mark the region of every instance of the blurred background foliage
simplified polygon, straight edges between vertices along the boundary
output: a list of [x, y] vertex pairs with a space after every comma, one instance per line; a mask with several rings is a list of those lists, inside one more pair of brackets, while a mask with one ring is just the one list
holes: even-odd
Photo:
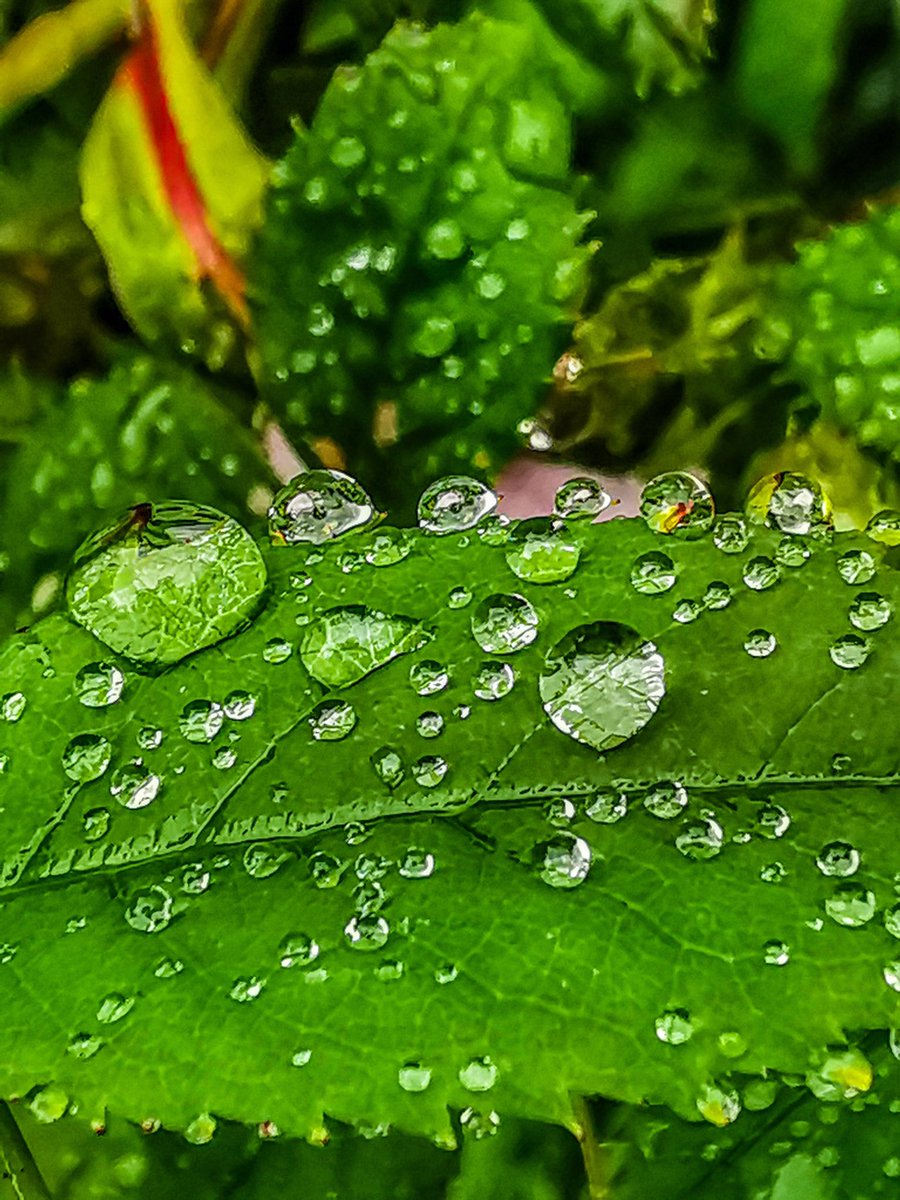
[[768, 0], [538, 0], [143, 0], [0, 0], [0, 628], [25, 624], [55, 602], [65, 565], [84, 531], [123, 506], [166, 493], [215, 504], [242, 517], [263, 510], [276, 479], [270, 453], [274, 428], [287, 434], [301, 461], [347, 467], [398, 520], [408, 518], [424, 481], [452, 470], [493, 478], [516, 453], [642, 476], [689, 465], [708, 473], [721, 506], [739, 505], [748, 483], [765, 470], [794, 466], [821, 478], [848, 524], [896, 500], [900, 413], [900, 7], [892, 0], [830, 0], [791, 6]]

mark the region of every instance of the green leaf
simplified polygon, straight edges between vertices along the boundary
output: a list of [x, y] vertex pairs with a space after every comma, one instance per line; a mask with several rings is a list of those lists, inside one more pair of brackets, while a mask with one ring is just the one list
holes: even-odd
[[[829, 1066], [835, 1043], [898, 1023], [894, 874], [896, 618], [865, 636], [871, 655], [862, 668], [842, 670], [830, 656], [860, 585], [898, 605], [893, 552], [857, 534], [814, 545], [805, 566], [760, 570], [760, 555], [788, 561], [777, 533], [760, 529], [741, 555], [723, 553], [713, 542], [655, 535], [638, 519], [567, 530], [581, 557], [571, 579], [539, 586], [511, 572], [498, 537], [415, 535], [409, 555], [387, 568], [367, 564], [365, 534], [327, 548], [268, 550], [270, 601], [248, 629], [160, 674], [145, 675], [60, 615], [9, 641], [0, 656], [5, 719], [0, 724], [1, 1001], [5, 1015], [0, 1091], [20, 1095], [52, 1079], [88, 1113], [111, 1112], [183, 1129], [204, 1112], [322, 1138], [324, 1117], [453, 1139], [447, 1105], [577, 1125], [571, 1093], [666, 1104], [688, 1118], [726, 1119], [739, 1080], [773, 1071], [868, 1086], [868, 1067]], [[664, 660], [666, 693], [640, 733], [604, 755], [568, 736], [544, 714], [538, 696], [546, 660], [574, 628], [621, 621], [655, 643]], [[323, 731], [315, 714], [327, 693], [292, 651], [336, 607], [357, 605], [427, 623], [434, 635], [418, 654], [407, 647], [328, 701], [350, 706], [358, 721]], [[638, 683], [629, 662], [609, 676], [598, 662], [566, 659], [573, 671], [592, 670], [598, 690], [583, 693], [594, 721], [623, 719], [618, 679]], [[637, 556], [665, 552], [678, 576], [676, 591], [648, 596], [629, 583]], [[514, 671], [514, 687], [500, 700], [478, 700], [473, 688], [487, 661]], [[877, 575], [849, 588], [837, 558], [858, 549], [871, 555]], [[858, 871], [839, 878], [822, 848], [840, 840], [860, 853]], [[91, 747], [91, 782], [72, 783], [72, 737]], [[521, 595], [538, 624], [509, 624], [497, 596]], [[778, 648], [766, 658], [744, 652], [750, 630], [774, 633]], [[611, 824], [619, 805], [596, 804], [598, 788], [624, 796], [632, 812]], [[715, 582], [694, 622], [671, 619]], [[436, 690], [433, 671], [409, 668], [425, 659], [444, 665], [450, 682]], [[517, 650], [504, 656], [483, 647], [515, 631]], [[469, 607], [446, 598], [462, 583], [474, 594]], [[254, 1071], [236, 1071], [252, 1043]]]
[[[270, 486], [271, 476], [256, 438], [242, 427], [231, 409], [240, 401], [223, 389], [215, 389], [185, 368], [140, 355], [122, 358], [106, 378], [77, 380], [64, 395], [46, 396], [43, 419], [16, 434], [14, 425], [6, 434], [22, 443], [8, 458], [0, 487], [0, 551], [9, 557], [0, 600], [0, 626], [28, 621], [31, 590], [42, 575], [64, 569], [82, 538], [86, 513], [92, 525], [163, 490], [246, 518], [251, 492]], [[4, 384], [4, 407], [11, 402], [11, 415], [38, 407], [31, 398], [38, 387], [29, 377], [17, 377]], [[0, 423], [0, 440], [7, 432]]]
[[569, 114], [556, 96], [553, 72], [545, 68], [533, 26], [496, 23], [474, 15], [457, 26], [440, 26], [429, 33], [399, 25], [361, 68], [337, 72], [308, 131], [302, 131], [277, 172], [251, 282], [270, 402], [291, 432], [312, 441], [328, 438], [352, 456], [359, 478], [409, 498], [413, 490], [443, 471], [496, 471], [517, 444], [516, 424], [531, 411], [558, 351], [564, 324], [581, 290], [589, 249], [577, 243], [584, 223], [569, 194]]
[[900, 390], [900, 313], [897, 299], [900, 287], [900, 207], [873, 210], [866, 220], [836, 226], [821, 239], [800, 243], [796, 264], [782, 268], [776, 279], [776, 292], [758, 350], [767, 357], [784, 360], [784, 376], [801, 390], [801, 407], [812, 403], [823, 417], [854, 436], [860, 445], [894, 466], [900, 454], [900, 423], [896, 401]]

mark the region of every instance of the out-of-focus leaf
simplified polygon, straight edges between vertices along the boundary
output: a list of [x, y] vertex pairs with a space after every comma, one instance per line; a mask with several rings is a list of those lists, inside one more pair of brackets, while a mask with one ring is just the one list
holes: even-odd
[[747, 114], [782, 145], [793, 173], [806, 174], [815, 162], [816, 136], [826, 100], [838, 70], [847, 14], [855, 6], [848, 0], [818, 0], [814, 3], [785, 4], [780, 0], [751, 0], [743, 15], [740, 40], [733, 75], [737, 98]]
[[177, 0], [151, 0], [137, 44], [122, 64], [92, 126], [82, 157], [83, 214], [107, 258], [112, 283], [127, 315], [144, 338], [169, 347], [196, 351], [212, 366], [220, 366], [233, 350], [236, 325], [247, 324], [243, 276], [238, 264], [259, 221], [268, 168], [248, 140], [225, 99], [188, 40]]
[[355, 473], [381, 492], [410, 494], [437, 473], [497, 470], [516, 444], [516, 424], [530, 412], [555, 358], [582, 287], [589, 248], [579, 242], [585, 220], [570, 196], [570, 116], [556, 95], [553, 73], [544, 69], [534, 26], [499, 23], [473, 16], [457, 26], [439, 26], [430, 33], [400, 25], [362, 67], [337, 73], [309, 131], [302, 133], [278, 170], [252, 278], [270, 402], [289, 430], [310, 440], [331, 438], [351, 457]]
[[[210, 504], [246, 518], [249, 496], [255, 488], [266, 487], [272, 480], [256, 439], [243, 428], [229, 407], [229, 398], [183, 368], [141, 355], [114, 368], [107, 378], [81, 380], [45, 407], [41, 421], [16, 437], [22, 445], [7, 459], [0, 487], [0, 552], [4, 553], [8, 571], [0, 579], [0, 621], [7, 627], [30, 620], [29, 599], [34, 585], [43, 574], [65, 567], [83, 532], [87, 512], [91, 524], [162, 491]], [[0, 399], [0, 412], [23, 407], [16, 398], [30, 389], [14, 376], [5, 381]], [[0, 440], [5, 433], [0, 419]]]
[[464, 1145], [459, 1176], [451, 1183], [447, 1193], [447, 1200], [547, 1200], [579, 1200], [584, 1194], [583, 1169], [579, 1145], [571, 1133], [555, 1127], [514, 1120], [506, 1121], [492, 1110], [490, 1103], [476, 1103], [462, 1128], [471, 1127], [474, 1135]]

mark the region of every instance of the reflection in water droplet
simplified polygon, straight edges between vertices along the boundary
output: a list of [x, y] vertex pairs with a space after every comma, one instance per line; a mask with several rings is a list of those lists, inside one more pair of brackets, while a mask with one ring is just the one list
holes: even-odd
[[25, 710], [27, 703], [25, 695], [20, 692], [11, 692], [0, 697], [0, 719], [13, 723], [20, 719]]
[[374, 519], [375, 511], [371, 500], [363, 488], [348, 475], [335, 470], [315, 469], [298, 475], [277, 492], [268, 511], [269, 531], [273, 543], [281, 545], [301, 543], [322, 544], [353, 530], [367, 525]]
[[568, 480], [557, 489], [554, 501], [554, 511], [559, 517], [571, 520], [592, 519], [598, 516], [610, 506], [611, 498], [597, 480], [589, 477], [576, 477]]
[[274, 874], [291, 859], [290, 852], [272, 843], [265, 843], [259, 842], [246, 847], [243, 857], [243, 865], [248, 875], [256, 879], [265, 879]]
[[773, 939], [766, 942], [763, 947], [763, 954], [764, 962], [769, 965], [782, 966], [786, 965], [790, 959], [790, 950], [786, 943], [777, 939]]
[[443, 731], [444, 723], [444, 718], [438, 713], [434, 711], [428, 711], [420, 714], [416, 719], [416, 731], [422, 737], [428, 739], [436, 737]]
[[472, 633], [479, 646], [487, 653], [500, 654], [511, 654], [521, 650], [534, 642], [538, 632], [538, 617], [532, 605], [522, 596], [515, 594], [492, 594], [481, 601], [473, 612], [471, 620]]
[[160, 885], [152, 885], [133, 893], [125, 910], [125, 919], [132, 928], [140, 932], [155, 933], [164, 929], [171, 922], [173, 901], [169, 892]]
[[439, 693], [447, 687], [449, 682], [449, 674], [445, 666], [433, 660], [423, 660], [412, 665], [409, 674], [410, 683], [416, 693], [421, 696]]
[[379, 779], [387, 786], [393, 789], [401, 783], [405, 774], [402, 759], [398, 751], [391, 746], [383, 746], [374, 752], [370, 757], [370, 761]]
[[373, 913], [368, 914], [355, 915], [349, 920], [344, 929], [345, 937], [352, 948], [360, 950], [372, 950], [379, 949], [387, 942], [390, 930], [389, 925], [385, 917]]
[[457, 586], [451, 590], [448, 596], [448, 607], [452, 609], [457, 609], [465, 607], [471, 602], [472, 596], [470, 589], [464, 586]]
[[633, 588], [641, 594], [651, 595], [664, 593], [673, 587], [677, 579], [677, 571], [671, 558], [660, 552], [652, 551], [639, 556], [635, 561], [632, 568], [630, 578]]
[[697, 820], [687, 819], [682, 823], [680, 831], [675, 839], [676, 848], [687, 858], [697, 861], [708, 859], [718, 855], [722, 848], [723, 840], [723, 832], [721, 826], [710, 817]]
[[62, 759], [63, 769], [68, 777], [77, 782], [87, 782], [100, 778], [105, 772], [111, 759], [111, 746], [105, 737], [93, 734], [82, 734], [71, 739], [63, 752]]
[[288, 969], [298, 966], [307, 966], [317, 958], [320, 952], [319, 944], [308, 935], [301, 933], [291, 933], [284, 938], [278, 949], [278, 958], [282, 968]]
[[292, 647], [290, 643], [282, 638], [276, 637], [269, 640], [265, 645], [262, 653], [264, 660], [268, 663], [275, 665], [280, 664], [288, 660], [292, 654]]
[[337, 741], [346, 738], [353, 730], [357, 722], [356, 710], [346, 701], [335, 699], [321, 701], [308, 717], [314, 739], [320, 741]]
[[682, 783], [675, 781], [660, 782], [645, 794], [643, 804], [646, 810], [659, 819], [668, 820], [678, 816], [687, 805], [688, 801], [688, 794]]
[[751, 630], [747, 635], [744, 642], [744, 648], [747, 654], [755, 658], [765, 658], [771, 655], [777, 647], [777, 640], [774, 634], [762, 628]]
[[498, 1069], [489, 1056], [472, 1058], [459, 1072], [458, 1077], [463, 1087], [472, 1092], [486, 1092], [494, 1086], [498, 1077]]
[[829, 649], [830, 656], [835, 665], [846, 670], [852, 670], [861, 667], [866, 661], [870, 652], [870, 645], [867, 639], [857, 634], [847, 634], [839, 637], [833, 642]]
[[433, 482], [422, 494], [418, 502], [417, 513], [419, 526], [428, 532], [443, 535], [465, 531], [473, 527], [497, 506], [497, 495], [477, 480], [464, 476], [449, 476]]
[[420, 648], [429, 637], [418, 622], [407, 616], [387, 614], [358, 605], [330, 608], [307, 627], [300, 648], [301, 659], [311, 675], [326, 686], [340, 688], [355, 682], [399, 656]]
[[515, 575], [523, 581], [538, 584], [548, 584], [563, 581], [571, 577], [578, 565], [580, 553], [577, 543], [573, 541], [563, 527], [559, 527], [545, 518], [536, 518], [519, 522], [508, 538], [505, 554], [507, 564]]
[[567, 832], [560, 832], [536, 848], [536, 859], [540, 878], [546, 883], [555, 888], [572, 888], [582, 883], [586, 878], [590, 870], [592, 858], [591, 847], [585, 840]]
[[236, 632], [255, 611], [265, 592], [267, 578], [264, 562], [254, 539], [237, 522], [212, 508], [176, 501], [156, 505], [140, 504], [113, 525], [90, 537], [78, 551], [65, 588], [72, 618], [113, 649], [131, 659], [154, 664], [171, 664]]
[[861, 859], [859, 852], [854, 846], [849, 843], [841, 841], [834, 841], [823, 846], [816, 858], [817, 866], [823, 875], [835, 877], [845, 877], [855, 874], [859, 867]]
[[685, 472], [668, 472], [654, 478], [643, 487], [640, 502], [640, 514], [655, 533], [673, 534], [683, 538], [696, 538], [706, 533], [712, 525], [715, 515], [715, 507], [711, 493], [700, 480]]
[[110, 783], [110, 794], [114, 796], [123, 807], [134, 810], [143, 808], [150, 804], [158, 795], [161, 785], [161, 778], [145, 767], [139, 758], [122, 766], [113, 773]]
[[365, 552], [365, 560], [371, 565], [378, 567], [390, 566], [405, 559], [411, 552], [413, 543], [410, 534], [405, 530], [389, 527], [384, 527], [373, 535]]
[[485, 662], [479, 667], [473, 679], [473, 693], [479, 699], [489, 701], [499, 700], [509, 694], [515, 684], [515, 671], [511, 664], [503, 662]]
[[715, 1126], [723, 1127], [735, 1121], [741, 1112], [741, 1104], [738, 1094], [734, 1089], [721, 1087], [715, 1084], [711, 1084], [706, 1086], [698, 1097], [696, 1102], [698, 1110], [705, 1119]]
[[448, 765], [442, 757], [434, 755], [429, 755], [420, 758], [412, 764], [412, 773], [416, 781], [421, 787], [434, 788], [444, 779], [448, 770]]
[[83, 826], [85, 841], [92, 842], [100, 840], [108, 833], [111, 818], [108, 810], [104, 808], [95, 808], [84, 813]]
[[863, 926], [871, 920], [876, 910], [876, 901], [874, 893], [863, 884], [855, 882], [845, 882], [838, 885], [833, 894], [825, 899], [825, 909], [828, 916], [837, 923], [843, 926], [854, 928]]
[[227, 717], [232, 720], [239, 721], [247, 720], [254, 716], [256, 700], [252, 694], [242, 689], [236, 689], [227, 696], [224, 702], [224, 710]]
[[673, 610], [672, 616], [674, 620], [680, 624], [685, 624], [690, 623], [697, 619], [701, 614], [703, 610], [703, 605], [699, 602], [693, 599], [687, 598], [678, 602]]
[[309, 860], [310, 873], [316, 886], [321, 889], [329, 889], [335, 887], [339, 884], [346, 865], [333, 856], [318, 851]]
[[430, 1068], [424, 1066], [419, 1062], [408, 1062], [398, 1069], [398, 1083], [404, 1091], [415, 1093], [423, 1092], [430, 1085], [432, 1073]]
[[817, 483], [796, 472], [779, 472], [760, 479], [750, 491], [747, 501], [747, 512], [752, 519], [789, 535], [823, 534], [832, 527], [830, 504]]
[[704, 608], [716, 610], [722, 609], [728, 606], [732, 599], [732, 590], [726, 582], [716, 580], [709, 583], [706, 589], [703, 599]]
[[114, 664], [107, 662], [95, 662], [83, 666], [75, 675], [75, 693], [80, 702], [87, 707], [95, 708], [104, 707], [115, 703], [120, 699], [125, 681], [122, 671]]
[[694, 1031], [693, 1024], [689, 1013], [683, 1008], [666, 1009], [655, 1019], [655, 1029], [657, 1038], [663, 1043], [671, 1045], [681, 1045], [690, 1040]]
[[850, 623], [856, 628], [866, 633], [880, 628], [886, 624], [892, 615], [892, 606], [889, 600], [877, 593], [871, 592], [861, 592], [855, 598], [850, 607], [849, 614]]
[[725, 553], [734, 554], [743, 552], [749, 543], [750, 533], [746, 522], [741, 515], [733, 513], [723, 514], [717, 521], [713, 531], [713, 542], [717, 549]]
[[198, 699], [188, 703], [182, 710], [179, 721], [179, 727], [182, 735], [186, 740], [197, 743], [207, 743], [213, 740], [221, 729], [224, 719], [223, 709], [218, 703], [205, 699]]
[[627, 814], [627, 797], [623, 794], [612, 792], [598, 792], [586, 801], [584, 809], [585, 816], [597, 823], [606, 824], [616, 823]]
[[746, 586], [752, 590], [757, 591], [765, 590], [775, 585], [780, 580], [780, 568], [772, 559], [766, 556], [755, 556], [746, 563], [743, 570], [743, 580]]
[[632, 737], [646, 725], [656, 711], [665, 692], [664, 662], [653, 643], [645, 640], [631, 627], [615, 622], [596, 622], [576, 627], [562, 638], [548, 655], [539, 680], [539, 689], [545, 712], [556, 727], [574, 739], [602, 751], [611, 749]]
[[869, 582], [876, 575], [876, 562], [874, 557], [869, 551], [855, 549], [844, 552], [837, 560], [837, 569], [840, 576], [848, 585], [854, 586]]

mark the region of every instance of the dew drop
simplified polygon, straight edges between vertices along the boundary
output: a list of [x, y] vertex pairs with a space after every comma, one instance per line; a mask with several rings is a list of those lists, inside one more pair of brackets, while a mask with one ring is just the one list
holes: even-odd
[[355, 709], [346, 701], [335, 699], [329, 699], [321, 702], [314, 708], [308, 718], [314, 740], [320, 741], [337, 741], [346, 738], [356, 726], [357, 716]]
[[761, 591], [773, 587], [780, 579], [780, 568], [772, 559], [766, 556], [755, 556], [745, 564], [742, 575], [745, 585], [753, 591]]
[[729, 513], [721, 516], [716, 522], [713, 532], [713, 542], [717, 549], [725, 553], [734, 554], [741, 553], [747, 548], [750, 538], [750, 531], [744, 518], [738, 514]]
[[434, 755], [429, 755], [420, 758], [412, 764], [412, 773], [417, 783], [422, 787], [433, 788], [439, 785], [446, 775], [448, 770], [448, 765], [442, 757]]
[[492, 1110], [487, 1112], [477, 1110], [472, 1107], [467, 1107], [461, 1111], [459, 1119], [464, 1138], [471, 1141], [478, 1141], [496, 1134], [500, 1125], [500, 1117], [498, 1113]]
[[125, 920], [135, 930], [146, 933], [157, 933], [168, 926], [172, 918], [173, 899], [169, 892], [160, 885], [152, 885], [133, 893], [125, 910]]
[[291, 1065], [298, 1068], [304, 1067], [311, 1061], [312, 1053], [311, 1049], [303, 1048], [294, 1052], [291, 1058]]
[[[190, 1122], [184, 1132], [184, 1138], [189, 1144], [197, 1146], [209, 1144], [215, 1135], [217, 1124], [215, 1118], [205, 1112]], [[158, 1129], [158, 1121], [153, 1127]]]
[[866, 527], [866, 532], [872, 540], [890, 546], [900, 545], [900, 512], [893, 510], [882, 510], [871, 518]]
[[282, 638], [276, 637], [269, 640], [265, 645], [262, 652], [262, 656], [267, 663], [275, 665], [283, 663], [291, 657], [292, 653], [292, 648], [290, 643]]
[[860, 927], [868, 923], [876, 913], [876, 901], [874, 893], [862, 884], [854, 882], [845, 882], [838, 885], [832, 895], [825, 899], [825, 910], [828, 916], [839, 925], [852, 928]]
[[466, 1090], [479, 1093], [489, 1091], [495, 1084], [499, 1074], [498, 1069], [489, 1056], [472, 1058], [458, 1073], [459, 1081]]
[[652, 551], [641, 555], [634, 562], [630, 577], [632, 587], [641, 594], [648, 595], [661, 594], [671, 589], [677, 581], [677, 571], [671, 558], [660, 552]]
[[23, 714], [27, 705], [26, 696], [20, 692], [11, 692], [0, 697], [0, 719], [13, 723], [19, 720]]
[[409, 674], [409, 681], [414, 691], [420, 696], [432, 695], [442, 691], [449, 685], [449, 674], [445, 666], [433, 660], [424, 660], [412, 665]]
[[585, 816], [596, 823], [605, 824], [613, 824], [622, 819], [627, 813], [628, 800], [624, 794], [612, 792], [598, 792], [587, 800], [584, 808]]
[[273, 543], [280, 545], [304, 543], [321, 545], [350, 531], [368, 525], [375, 517], [375, 509], [365, 490], [351, 477], [337, 470], [315, 469], [298, 475], [276, 493], [268, 510], [269, 532]]
[[680, 624], [692, 623], [700, 616], [703, 610], [703, 605], [696, 600], [687, 598], [678, 602], [673, 610], [672, 615], [673, 619]]
[[99, 1006], [96, 1015], [99, 1022], [103, 1024], [113, 1024], [123, 1019], [132, 1009], [137, 1001], [135, 996], [126, 996], [117, 992], [111, 992], [104, 997]]
[[318, 957], [320, 950], [318, 943], [307, 934], [299, 933], [291, 933], [284, 938], [278, 949], [278, 958], [282, 968], [288, 969], [298, 966], [306, 966], [310, 964]]
[[389, 527], [383, 527], [373, 535], [365, 552], [365, 560], [371, 565], [377, 567], [384, 567], [391, 566], [407, 558], [411, 551], [413, 545], [412, 538], [406, 530]]
[[747, 512], [751, 519], [789, 535], [823, 534], [832, 527], [831, 507], [818, 484], [805, 476], [792, 472], [779, 472], [760, 479], [750, 491], [747, 501]]
[[350, 946], [354, 949], [368, 951], [379, 949], [387, 942], [390, 930], [386, 917], [373, 913], [355, 915], [349, 920], [344, 929], [344, 934]]
[[472, 613], [471, 626], [474, 638], [483, 651], [494, 654], [510, 654], [520, 651], [534, 642], [538, 633], [538, 616], [532, 605], [522, 596], [515, 594], [498, 594], [490, 595], [481, 601]]
[[447, 602], [450, 609], [459, 609], [468, 606], [472, 599], [472, 593], [470, 589], [461, 585], [452, 589], [449, 594]]
[[565, 828], [576, 818], [576, 808], [574, 803], [571, 799], [564, 797], [553, 797], [543, 805], [543, 816], [548, 823], [559, 828]]
[[74, 1035], [67, 1046], [67, 1053], [78, 1059], [85, 1060], [93, 1057], [104, 1045], [103, 1040], [95, 1035], [83, 1031]]
[[837, 559], [837, 569], [840, 576], [848, 585], [855, 586], [869, 582], [876, 575], [876, 560], [868, 550], [848, 550]]
[[628, 626], [615, 622], [597, 622], [575, 628], [562, 638], [547, 656], [538, 683], [544, 710], [556, 727], [574, 739], [601, 751], [612, 749], [632, 737], [646, 725], [656, 711], [665, 692], [664, 661], [654, 645]]
[[770, 883], [780, 883], [787, 875], [786, 869], [781, 862], [775, 861], [764, 865], [760, 870], [760, 878], [763, 882]]
[[786, 536], [779, 543], [775, 550], [774, 557], [777, 564], [792, 569], [801, 568], [810, 558], [810, 550], [804, 539], [798, 536]]
[[264, 562], [255, 541], [237, 522], [214, 509], [185, 502], [173, 501], [157, 505], [139, 504], [115, 524], [93, 535], [79, 548], [65, 588], [72, 618], [120, 655], [148, 664], [171, 664], [236, 632], [254, 613], [265, 592], [267, 578]]
[[183, 707], [179, 720], [179, 727], [182, 735], [186, 740], [196, 743], [208, 743], [214, 739], [222, 728], [224, 713], [222, 707], [216, 702], [205, 699], [195, 699]]
[[591, 477], [575, 477], [564, 482], [556, 491], [554, 502], [554, 512], [558, 517], [570, 520], [584, 520], [596, 518], [610, 506], [611, 498], [599, 482]]
[[720, 853], [723, 843], [723, 832], [721, 826], [712, 818], [686, 819], [682, 824], [679, 832], [675, 839], [676, 848], [686, 857], [695, 861], [710, 859]]
[[115, 797], [123, 807], [133, 810], [144, 808], [154, 801], [161, 787], [161, 778], [147, 768], [139, 758], [130, 763], [123, 765], [113, 773], [110, 783], [110, 794]]
[[856, 596], [849, 609], [849, 620], [854, 627], [865, 632], [871, 632], [884, 626], [892, 615], [892, 606], [889, 600], [877, 593], [871, 592], [861, 592]]
[[164, 734], [162, 729], [152, 726], [146, 726], [141, 728], [136, 736], [137, 743], [140, 748], [149, 751], [160, 747], [164, 739]]
[[765, 803], [759, 809], [756, 816], [756, 829], [760, 835], [769, 839], [778, 839], [784, 836], [791, 824], [791, 818], [788, 812], [780, 805], [773, 803]]
[[777, 649], [777, 640], [774, 634], [767, 630], [759, 628], [750, 631], [744, 641], [744, 649], [749, 656], [756, 658], [767, 658]]
[[105, 707], [115, 703], [120, 699], [125, 681], [122, 671], [114, 664], [107, 662], [95, 662], [83, 666], [75, 675], [75, 693], [80, 702], [87, 707], [94, 708]]
[[246, 848], [243, 857], [243, 866], [249, 876], [256, 879], [266, 879], [273, 875], [283, 867], [291, 858], [291, 853], [275, 844], [261, 842], [252, 844]]
[[211, 760], [214, 767], [220, 770], [228, 770], [232, 768], [237, 761], [237, 753], [231, 746], [220, 746], [214, 752]]
[[519, 522], [508, 538], [505, 553], [506, 562], [513, 573], [523, 581], [539, 585], [561, 582], [571, 577], [578, 565], [580, 554], [579, 547], [568, 535], [564, 528], [558, 527], [544, 517]]
[[358, 605], [331, 608], [307, 627], [300, 649], [300, 655], [305, 667], [314, 678], [328, 687], [342, 688], [357, 681], [400, 655], [414, 651], [423, 645], [428, 636], [417, 621], [407, 616], [390, 615]]
[[318, 889], [330, 889], [338, 886], [344, 871], [344, 864], [336, 858], [323, 852], [319, 852], [310, 857], [309, 864], [312, 879]]
[[95, 734], [82, 734], [72, 738], [63, 752], [62, 759], [63, 769], [69, 778], [80, 783], [89, 782], [99, 778], [105, 773], [111, 758], [111, 747], [106, 738]]
[[398, 751], [391, 746], [384, 746], [374, 752], [370, 759], [376, 774], [383, 784], [392, 789], [397, 787], [402, 781], [405, 775], [403, 761]]
[[239, 1003], [247, 1003], [256, 1000], [266, 987], [267, 979], [253, 975], [235, 979], [229, 992], [229, 997]]
[[657, 784], [644, 795], [643, 802], [645, 809], [655, 817], [664, 820], [670, 820], [681, 814], [688, 802], [688, 794], [682, 783], [675, 781], [666, 781]]
[[829, 654], [834, 664], [842, 669], [851, 670], [861, 667], [866, 661], [870, 652], [870, 644], [868, 639], [856, 634], [848, 634], [838, 637], [829, 648]]
[[422, 737], [428, 739], [434, 738], [440, 735], [443, 730], [444, 724], [444, 718], [438, 713], [434, 711], [428, 711], [420, 714], [416, 719], [416, 731]]
[[182, 891], [190, 895], [200, 895], [208, 890], [211, 879], [211, 873], [203, 863], [198, 862], [186, 866], [182, 872]]
[[248, 720], [254, 715], [256, 702], [255, 697], [244, 689], [237, 689], [228, 694], [224, 702], [224, 713], [230, 719], [236, 721]]
[[111, 818], [108, 810], [104, 808], [96, 808], [86, 811], [83, 818], [83, 828], [85, 840], [89, 842], [100, 841], [108, 832]]
[[472, 528], [497, 506], [497, 496], [487, 486], [467, 476], [449, 476], [433, 482], [422, 494], [417, 505], [418, 525], [429, 533], [444, 535], [461, 532]]
[[410, 847], [406, 852], [398, 867], [398, 872], [402, 877], [410, 879], [420, 879], [430, 877], [433, 873], [435, 865], [434, 856], [429, 852], [417, 847]]
[[831, 877], [845, 877], [853, 875], [858, 869], [861, 861], [859, 851], [849, 843], [841, 841], [834, 841], [823, 846], [816, 858], [817, 867], [823, 875]]
[[398, 1083], [403, 1090], [412, 1093], [419, 1093], [425, 1091], [430, 1084], [432, 1075], [431, 1069], [418, 1062], [407, 1062], [398, 1069]]
[[884, 914], [884, 924], [887, 931], [895, 938], [900, 938], [900, 902], [887, 909]]
[[708, 609], [719, 610], [728, 606], [732, 599], [732, 590], [726, 582], [716, 580], [709, 583], [706, 589], [703, 599], [703, 606]]
[[590, 845], [583, 839], [567, 832], [560, 832], [536, 848], [536, 861], [540, 878], [549, 885], [555, 888], [574, 888], [586, 879], [591, 867], [592, 853]]
[[473, 678], [473, 692], [477, 699], [489, 701], [495, 701], [503, 698], [511, 692], [515, 682], [515, 671], [511, 664], [503, 662], [484, 662], [478, 669]]
[[703, 536], [712, 526], [715, 515], [715, 508], [712, 496], [706, 486], [696, 477], [684, 472], [668, 472], [654, 478], [643, 487], [640, 500], [640, 514], [655, 533], [672, 534], [689, 539]]
[[664, 1010], [655, 1020], [655, 1030], [657, 1038], [662, 1042], [669, 1045], [681, 1045], [690, 1040], [694, 1031], [692, 1020], [688, 1011], [682, 1008]]
[[780, 966], [786, 965], [790, 959], [790, 951], [788, 945], [783, 941], [776, 939], [772, 939], [765, 942], [763, 949], [763, 954], [764, 962], [769, 965]]
[[741, 1104], [738, 1094], [734, 1089], [721, 1087], [714, 1084], [708, 1084], [703, 1090], [696, 1100], [697, 1109], [706, 1120], [717, 1127], [723, 1127], [734, 1122], [741, 1113]]

